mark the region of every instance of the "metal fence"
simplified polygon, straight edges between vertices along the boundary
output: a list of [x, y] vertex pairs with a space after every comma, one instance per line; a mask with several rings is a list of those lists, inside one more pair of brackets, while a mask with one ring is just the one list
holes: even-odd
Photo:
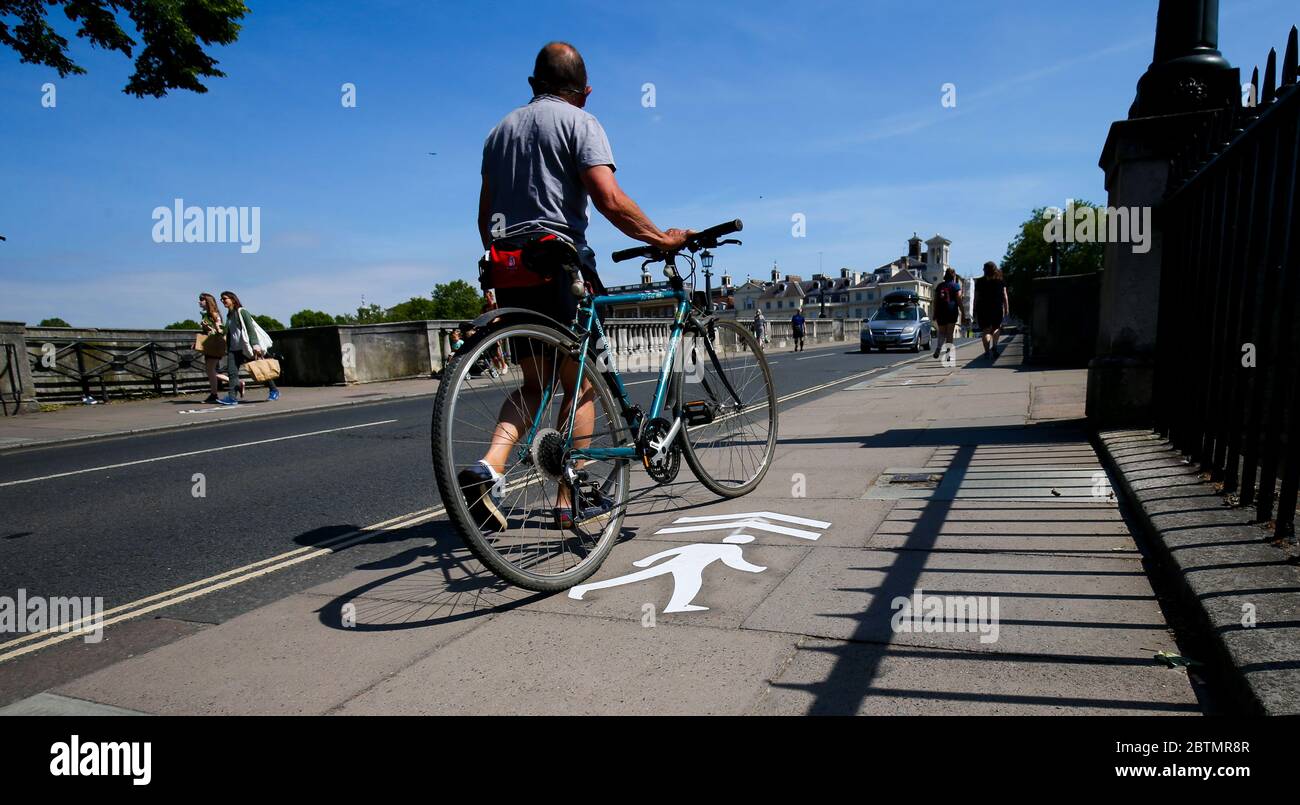
[[201, 354], [192, 349], [192, 345], [172, 342], [107, 340], [82, 338], [45, 338], [28, 344], [27, 350], [34, 384], [39, 397], [53, 401], [98, 395], [105, 401], [115, 394], [122, 397], [164, 393], [164, 388], [172, 394], [206, 388], [208, 383]]
[[22, 396], [23, 392], [17, 345], [10, 343], [4, 343], [2, 353], [4, 362], [0, 369], [0, 409], [6, 417], [10, 415], [9, 406], [12, 401], [14, 415], [21, 412], [23, 403]]
[[1300, 151], [1300, 91], [1297, 87], [1297, 29], [1292, 29], [1279, 75], [1276, 52], [1270, 52], [1262, 85], [1257, 68], [1251, 84], [1258, 89], [1258, 105], [1237, 105], [1215, 112], [1192, 140], [1193, 145], [1173, 161], [1171, 188], [1156, 216], [1164, 244], [1160, 292], [1155, 389], [1157, 430], [1222, 485], [1223, 491], [1241, 505], [1255, 507], [1258, 522], [1272, 522], [1277, 536], [1293, 536], [1300, 474], [1300, 399], [1297, 394], [1300, 335], [1296, 298], [1300, 291], [1300, 206], [1297, 202], [1297, 156]]

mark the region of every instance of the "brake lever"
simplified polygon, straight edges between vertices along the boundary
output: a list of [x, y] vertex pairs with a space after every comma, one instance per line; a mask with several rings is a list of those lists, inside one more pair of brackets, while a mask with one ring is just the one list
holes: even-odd
[[729, 244], [742, 245], [742, 241], [735, 239], [725, 239], [718, 242], [718, 245], [727, 245]]

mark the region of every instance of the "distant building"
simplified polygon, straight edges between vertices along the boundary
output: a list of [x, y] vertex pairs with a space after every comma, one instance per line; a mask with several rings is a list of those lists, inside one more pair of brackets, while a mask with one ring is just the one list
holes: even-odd
[[[635, 301], [616, 304], [605, 308], [604, 317], [609, 318], [670, 318], [674, 315], [676, 304], [672, 299], [664, 300]], [[710, 288], [714, 310], [722, 312], [734, 309], [735, 302], [731, 276], [723, 273], [718, 279], [720, 285]], [[606, 288], [608, 294], [618, 294], [665, 290], [670, 287], [667, 280], [654, 282], [649, 271], [643, 271], [641, 284], [614, 286]], [[703, 279], [697, 271], [697, 285], [693, 293], [694, 302], [701, 307], [705, 306]]]
[[[838, 318], [869, 319], [879, 307], [883, 295], [898, 291], [914, 292], [928, 310], [934, 285], [940, 281], [948, 267], [951, 242], [939, 234], [924, 242], [914, 234], [908, 241], [908, 253], [870, 272], [861, 272], [842, 267], [837, 277], [815, 272], [807, 281], [797, 274], [783, 274], [775, 263], [766, 279], [751, 278], [734, 289], [734, 307], [739, 317], [750, 320], [756, 310], [762, 310], [768, 320], [790, 317], [801, 308], [806, 319]], [[973, 290], [973, 282], [963, 278], [962, 283], [969, 305]]]

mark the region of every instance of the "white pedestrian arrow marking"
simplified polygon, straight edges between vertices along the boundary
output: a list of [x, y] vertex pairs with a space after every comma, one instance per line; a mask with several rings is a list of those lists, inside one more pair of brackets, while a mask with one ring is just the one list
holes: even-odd
[[681, 517], [674, 521], [675, 525], [659, 529], [655, 534], [682, 533], [716, 530], [760, 530], [815, 541], [821, 534], [817, 531], [813, 531], [774, 524], [772, 520], [800, 525], [823, 530], [831, 526], [830, 522], [766, 511], [728, 514]]

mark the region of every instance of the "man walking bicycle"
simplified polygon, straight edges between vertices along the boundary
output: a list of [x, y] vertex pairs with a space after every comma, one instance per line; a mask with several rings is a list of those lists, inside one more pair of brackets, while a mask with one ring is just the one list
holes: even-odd
[[[614, 177], [616, 166], [605, 130], [594, 116], [583, 110], [592, 91], [581, 54], [569, 43], [550, 42], [538, 53], [529, 83], [534, 95], [528, 104], [509, 113], [488, 135], [483, 152], [477, 227], [490, 264], [498, 255], [558, 254], [577, 259], [583, 280], [600, 290], [594, 255], [585, 240], [588, 200], [623, 234], [667, 252], [682, 247], [690, 231], [658, 228], [622, 190]], [[515, 354], [523, 383], [502, 404], [487, 452], [477, 464], [462, 470], [457, 477], [475, 519], [486, 528], [504, 529], [508, 524], [498, 505], [505, 492], [504, 476], [511, 451], [536, 415], [546, 386], [558, 379], [565, 393], [558, 421], [564, 422], [575, 404], [574, 435], [593, 433], [595, 414], [593, 390], [587, 381], [575, 395], [576, 361], [541, 349], [533, 354]], [[529, 287], [497, 288], [496, 300], [503, 307], [525, 307], [567, 324], [574, 321], [578, 302], [567, 281], [551, 282], [547, 293]], [[561, 528], [602, 513], [599, 502], [589, 508], [571, 500], [570, 490], [561, 483], [554, 513]], [[545, 252], [533, 248], [541, 242], [551, 249]], [[553, 265], [538, 265], [536, 271], [552, 270]]]

